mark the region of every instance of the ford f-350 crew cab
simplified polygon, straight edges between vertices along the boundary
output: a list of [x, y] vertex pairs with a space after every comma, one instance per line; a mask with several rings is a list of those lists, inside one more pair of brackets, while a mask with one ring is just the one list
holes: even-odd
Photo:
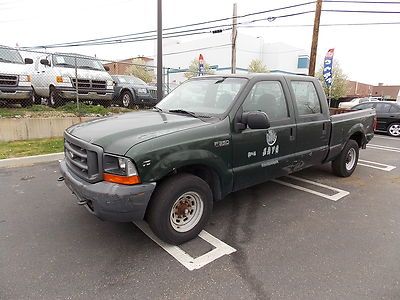
[[70, 127], [65, 132], [65, 160], [61, 162], [60, 169], [66, 184], [88, 210], [102, 219], [107, 220], [127, 222], [144, 218], [158, 237], [169, 243], [178, 244], [194, 238], [202, 229], [211, 213], [214, 201], [222, 199], [229, 193], [318, 164], [332, 162], [333, 173], [343, 177], [350, 176], [356, 167], [360, 150], [372, 139], [376, 113], [372, 109], [330, 116], [326, 98], [317, 79], [306, 76], [271, 74], [237, 76], [205, 76], [186, 81], [161, 101], [153, 110], [134, 112], [91, 121]]
[[68, 54], [56, 53], [41, 56], [36, 60], [32, 80], [32, 85], [34, 90], [35, 102], [39, 102], [39, 98], [47, 98], [50, 106], [55, 107], [63, 105], [68, 101], [72, 101], [76, 100], [76, 89], [78, 89], [78, 96], [80, 101], [86, 101], [86, 100], [106, 106], [110, 105], [112, 100], [114, 91], [113, 80], [104, 68], [100, 61], [92, 57], [75, 54]]
[[8, 103], [19, 103], [24, 107], [32, 105], [32, 96], [31, 77], [30, 75], [31, 71], [27, 65], [33, 63], [33, 59], [27, 58], [23, 59], [21, 55], [17, 49], [4, 46], [0, 46], [0, 101], [4, 101]]

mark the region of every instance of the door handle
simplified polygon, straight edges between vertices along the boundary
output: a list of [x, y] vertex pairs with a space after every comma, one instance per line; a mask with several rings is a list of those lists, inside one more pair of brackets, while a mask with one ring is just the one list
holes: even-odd
[[295, 139], [294, 133], [294, 129], [292, 126], [290, 129], [290, 141], [294, 141]]
[[326, 123], [325, 121], [322, 125], [322, 133], [325, 134], [326, 134]]

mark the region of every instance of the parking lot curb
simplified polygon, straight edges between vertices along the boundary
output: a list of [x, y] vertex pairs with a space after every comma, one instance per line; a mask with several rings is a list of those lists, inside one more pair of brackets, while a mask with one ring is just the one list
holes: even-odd
[[16, 167], [27, 166], [39, 163], [50, 162], [59, 160], [64, 158], [64, 153], [62, 152], [58, 152], [60, 153], [56, 153], [40, 155], [24, 157], [13, 158], [5, 159], [1, 159], [0, 162], [0, 168], [11, 168]]

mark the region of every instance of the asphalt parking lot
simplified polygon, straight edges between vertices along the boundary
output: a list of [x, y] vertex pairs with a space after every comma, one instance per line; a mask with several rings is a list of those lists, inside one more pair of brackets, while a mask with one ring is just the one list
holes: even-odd
[[[235, 252], [210, 260], [204, 259], [197, 269], [192, 271], [152, 240], [134, 224], [102, 222], [77, 205], [74, 198], [62, 182], [56, 182], [59, 175], [57, 163], [48, 163], [24, 168], [0, 169], [0, 299], [85, 299], [89, 298], [108, 299], [221, 299], [400, 299], [400, 140], [377, 134], [368, 149], [361, 152], [359, 166], [350, 178], [338, 178], [332, 174], [328, 165], [311, 168], [295, 174], [297, 178], [284, 178], [235, 193], [215, 205], [214, 213], [205, 230]], [[215, 248], [200, 237], [179, 248], [195, 259]]]

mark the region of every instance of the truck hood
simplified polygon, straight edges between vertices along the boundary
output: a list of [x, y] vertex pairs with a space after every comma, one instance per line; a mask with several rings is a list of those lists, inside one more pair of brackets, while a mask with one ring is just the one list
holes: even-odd
[[[105, 71], [100, 71], [85, 69], [79, 69], [77, 70], [78, 74], [78, 78], [86, 79], [99, 80], [112, 80], [111, 76]], [[55, 68], [60, 70], [60, 75], [63, 76], [75, 78], [75, 69], [73, 68], [67, 68], [57, 67]]]
[[176, 132], [209, 124], [199, 119], [189, 116], [165, 113], [153, 111], [140, 111], [93, 120], [75, 125], [67, 129], [68, 133], [78, 138], [99, 146], [103, 148], [105, 152], [123, 155], [133, 146], [139, 143], [165, 135]]
[[32, 73], [30, 65], [23, 64], [11, 63], [0, 62], [0, 74], [17, 75], [29, 75]]

